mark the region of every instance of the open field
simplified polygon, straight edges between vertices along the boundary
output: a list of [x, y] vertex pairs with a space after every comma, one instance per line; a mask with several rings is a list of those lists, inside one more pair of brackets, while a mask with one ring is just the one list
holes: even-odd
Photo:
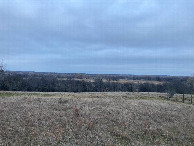
[[189, 145], [194, 145], [194, 105], [189, 104], [190, 95], [185, 95], [186, 98], [185, 103], [181, 103], [181, 95], [177, 95], [172, 99], [170, 101], [165, 93], [148, 93], [116, 92], [94, 93], [52, 93], [30, 92], [0, 92], [0, 145], [108, 145]]
[[[141, 84], [145, 83], [154, 84], [163, 84], [166, 82], [159, 81], [155, 81], [141, 80], [135, 80], [123, 79], [119, 79], [115, 81], [116, 80], [109, 80], [103, 79], [103, 82], [107, 82], [122, 83], [130, 83]], [[75, 78], [72, 80], [80, 81], [91, 82], [95, 82], [95, 79], [85, 79], [87, 78], [81, 79]], [[57, 80], [69, 80], [67, 78], [63, 78], [61, 79], [61, 78]]]

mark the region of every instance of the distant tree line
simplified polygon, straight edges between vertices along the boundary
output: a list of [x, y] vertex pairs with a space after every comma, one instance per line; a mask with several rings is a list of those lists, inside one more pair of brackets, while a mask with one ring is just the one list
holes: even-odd
[[[92, 82], [90, 82], [83, 80], [74, 80], [73, 78], [69, 77], [69, 78], [65, 80], [59, 79], [61, 78], [57, 75], [48, 74], [46, 75], [39, 75], [33, 74], [35, 75], [23, 74], [11, 73], [7, 74], [0, 74], [0, 90], [3, 91], [28, 91], [51, 92], [120, 92], [166, 92], [170, 91], [171, 92], [183, 94], [184, 93], [193, 93], [194, 89], [194, 85], [193, 82], [189, 82], [187, 78], [181, 78], [176, 77], [166, 78], [162, 78], [162, 80], [168, 80], [162, 84], [144, 83], [128, 83], [112, 82], [108, 80], [105, 82], [103, 82], [103, 76], [99, 76], [93, 77], [96, 79]], [[120, 80], [120, 77], [114, 76], [114, 80], [119, 78]]]

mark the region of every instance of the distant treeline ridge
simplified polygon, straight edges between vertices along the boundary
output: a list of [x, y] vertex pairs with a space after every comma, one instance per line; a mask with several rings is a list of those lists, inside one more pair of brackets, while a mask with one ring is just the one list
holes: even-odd
[[[5, 91], [28, 91], [51, 92], [120, 92], [166, 92], [170, 91], [176, 93], [193, 93], [194, 89], [194, 85], [193, 82], [190, 82], [190, 78], [186, 77], [170, 77], [161, 77], [163, 78], [157, 77], [154, 79], [157, 81], [164, 81], [164, 83], [162, 84], [144, 83], [127, 83], [111, 82], [112, 80], [116, 80], [123, 79], [123, 76], [103, 76], [97, 75], [99, 76], [93, 76], [94, 81], [92, 82], [85, 81], [81, 75], [76, 77], [83, 80], [74, 80], [75, 76], [68, 75], [66, 80], [62, 80], [60, 79], [60, 75], [52, 74], [38, 74], [40, 75], [34, 74], [22, 74], [12, 73], [8, 73], [6, 74], [0, 74], [0, 90]], [[150, 77], [146, 76], [147, 80], [155, 80]], [[103, 78], [104, 79], [108, 80], [105, 82], [103, 82]], [[139, 77], [137, 77], [135, 78], [139, 79], [143, 79]], [[144, 80], [146, 80], [145, 77]]]

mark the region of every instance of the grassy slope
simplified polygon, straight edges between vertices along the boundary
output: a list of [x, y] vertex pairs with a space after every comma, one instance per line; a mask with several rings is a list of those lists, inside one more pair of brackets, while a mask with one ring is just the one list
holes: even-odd
[[[167, 100], [165, 94], [151, 93], [85, 93], [44, 93], [10, 92], [0, 92], [0, 145], [66, 145], [194, 145], [194, 106], [192, 105]], [[178, 100], [180, 95], [176, 95]]]

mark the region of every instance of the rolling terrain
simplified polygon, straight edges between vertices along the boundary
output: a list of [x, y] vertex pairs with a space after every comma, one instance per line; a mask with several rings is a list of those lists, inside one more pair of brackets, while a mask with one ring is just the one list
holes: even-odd
[[194, 106], [189, 103], [189, 95], [185, 95], [185, 103], [181, 103], [181, 95], [177, 95], [172, 99], [170, 101], [165, 93], [143, 93], [121, 92], [88, 93], [52, 93], [30, 92], [0, 92], [0, 145], [108, 145], [189, 145], [194, 145]]

